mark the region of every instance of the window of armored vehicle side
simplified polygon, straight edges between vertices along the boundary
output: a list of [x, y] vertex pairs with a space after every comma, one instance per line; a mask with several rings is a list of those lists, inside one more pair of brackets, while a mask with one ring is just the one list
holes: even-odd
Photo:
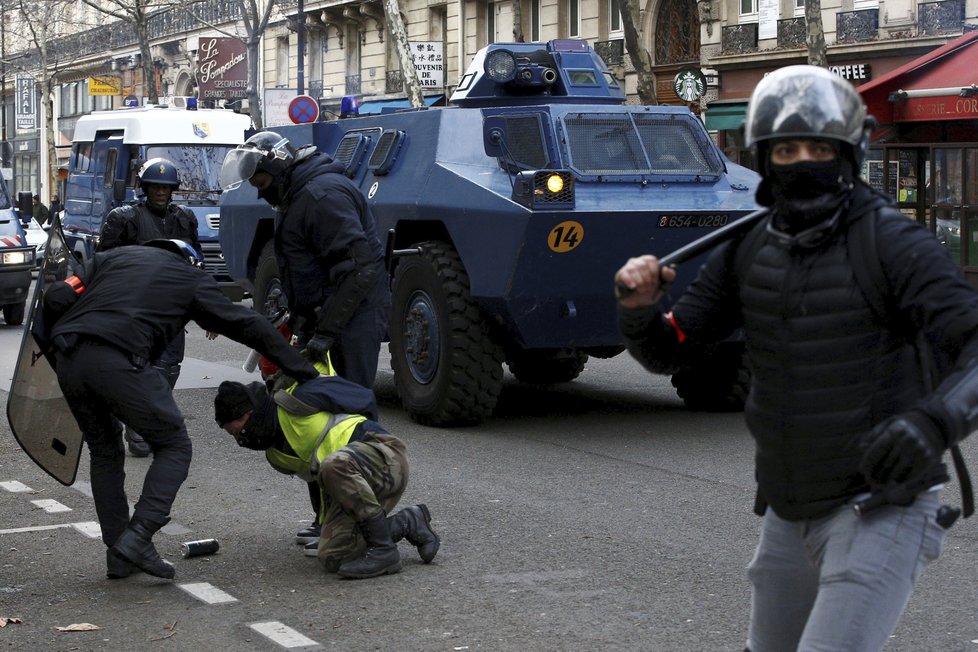
[[593, 71], [589, 70], [566, 70], [571, 84], [581, 86], [596, 86], [598, 83]]

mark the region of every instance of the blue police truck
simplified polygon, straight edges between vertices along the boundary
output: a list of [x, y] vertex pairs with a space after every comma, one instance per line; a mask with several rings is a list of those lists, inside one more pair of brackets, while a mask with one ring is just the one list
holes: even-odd
[[79, 118], [75, 127], [66, 186], [62, 224], [67, 244], [80, 260], [85, 260], [95, 252], [105, 215], [115, 207], [137, 200], [138, 186], [137, 173], [144, 161], [157, 157], [169, 159], [177, 166], [181, 186], [173, 194], [172, 201], [189, 208], [196, 216], [206, 269], [215, 277], [229, 296], [240, 299], [244, 291], [229, 276], [221, 254], [218, 232], [220, 219], [218, 205], [220, 193], [219, 174], [226, 153], [242, 142], [252, 122], [248, 116], [221, 109], [193, 109], [164, 106], [147, 106], [95, 112]]
[[[440, 426], [479, 422], [493, 412], [502, 384], [504, 362], [518, 381], [543, 385], [571, 381], [581, 373], [589, 356], [608, 358], [625, 350], [617, 326], [612, 277], [628, 257], [646, 253], [663, 255], [756, 209], [754, 194], [758, 175], [725, 159], [698, 118], [684, 107], [626, 105], [622, 87], [586, 41], [564, 41], [534, 44], [492, 44], [477, 54], [446, 107], [399, 111], [274, 129], [297, 146], [311, 143], [345, 164], [345, 172], [364, 192], [386, 241], [393, 302], [389, 331], [391, 361], [401, 402], [415, 421]], [[221, 241], [230, 275], [252, 293], [258, 311], [279, 283], [272, 243], [274, 211], [246, 183], [221, 197]], [[730, 341], [717, 348], [698, 352], [673, 371], [673, 383], [687, 405], [704, 409], [742, 408], [747, 382], [742, 343]]]

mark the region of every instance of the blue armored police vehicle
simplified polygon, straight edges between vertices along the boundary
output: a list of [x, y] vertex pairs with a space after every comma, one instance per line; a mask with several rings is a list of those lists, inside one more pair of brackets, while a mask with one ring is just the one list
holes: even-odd
[[[503, 363], [520, 382], [545, 385], [569, 381], [580, 375], [589, 356], [607, 358], [625, 350], [617, 325], [612, 276], [628, 257], [648, 253], [664, 255], [754, 210], [755, 173], [727, 161], [695, 115], [685, 108], [626, 105], [622, 87], [587, 42], [563, 40], [537, 44], [492, 44], [478, 53], [451, 98], [452, 107], [409, 110], [273, 129], [297, 147], [310, 143], [345, 164], [345, 172], [365, 193], [381, 234], [386, 234], [393, 304], [389, 327], [391, 362], [400, 399], [414, 420], [435, 426], [478, 422], [493, 413], [503, 380]], [[222, 197], [220, 234], [229, 274], [252, 292], [259, 311], [278, 282], [273, 250], [273, 212], [246, 183]], [[740, 342], [730, 342], [715, 350], [699, 352], [674, 371], [673, 382], [688, 405], [706, 409], [732, 409], [742, 406], [747, 382]]]
[[221, 254], [218, 236], [219, 220], [219, 173], [226, 153], [242, 142], [252, 122], [248, 116], [221, 109], [191, 109], [172, 106], [147, 106], [92, 112], [79, 118], [75, 127], [70, 158], [62, 224], [68, 246], [82, 261], [94, 253], [105, 217], [113, 208], [136, 200], [139, 192], [137, 174], [143, 163], [152, 158], [161, 157], [172, 161], [178, 170], [180, 185], [171, 200], [190, 209], [197, 217], [198, 231], [207, 270], [215, 277], [229, 296], [240, 299], [244, 292], [228, 275]]

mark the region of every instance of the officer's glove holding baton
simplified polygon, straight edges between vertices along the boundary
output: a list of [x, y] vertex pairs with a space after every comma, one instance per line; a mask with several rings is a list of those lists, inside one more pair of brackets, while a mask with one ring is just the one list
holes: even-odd
[[615, 275], [615, 297], [623, 308], [635, 308], [651, 306], [657, 303], [664, 295], [667, 287], [676, 278], [676, 270], [668, 266], [661, 266], [658, 259], [651, 255], [645, 255], [629, 259], [618, 271]]
[[334, 337], [321, 333], [316, 333], [306, 344], [303, 353], [307, 355], [311, 360], [327, 363], [329, 350], [334, 345]]
[[860, 470], [874, 489], [898, 483], [904, 483], [912, 479], [929, 475], [940, 462], [947, 445], [939, 425], [922, 410], [913, 409], [878, 424], [861, 443], [864, 452], [860, 465]]

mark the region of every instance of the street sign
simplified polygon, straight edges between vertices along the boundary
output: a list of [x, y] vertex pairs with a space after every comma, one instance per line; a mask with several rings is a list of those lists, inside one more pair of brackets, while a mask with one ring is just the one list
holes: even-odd
[[313, 97], [306, 95], [299, 95], [290, 102], [288, 111], [289, 117], [293, 123], [299, 124], [316, 122], [319, 117], [319, 110], [318, 101]]

